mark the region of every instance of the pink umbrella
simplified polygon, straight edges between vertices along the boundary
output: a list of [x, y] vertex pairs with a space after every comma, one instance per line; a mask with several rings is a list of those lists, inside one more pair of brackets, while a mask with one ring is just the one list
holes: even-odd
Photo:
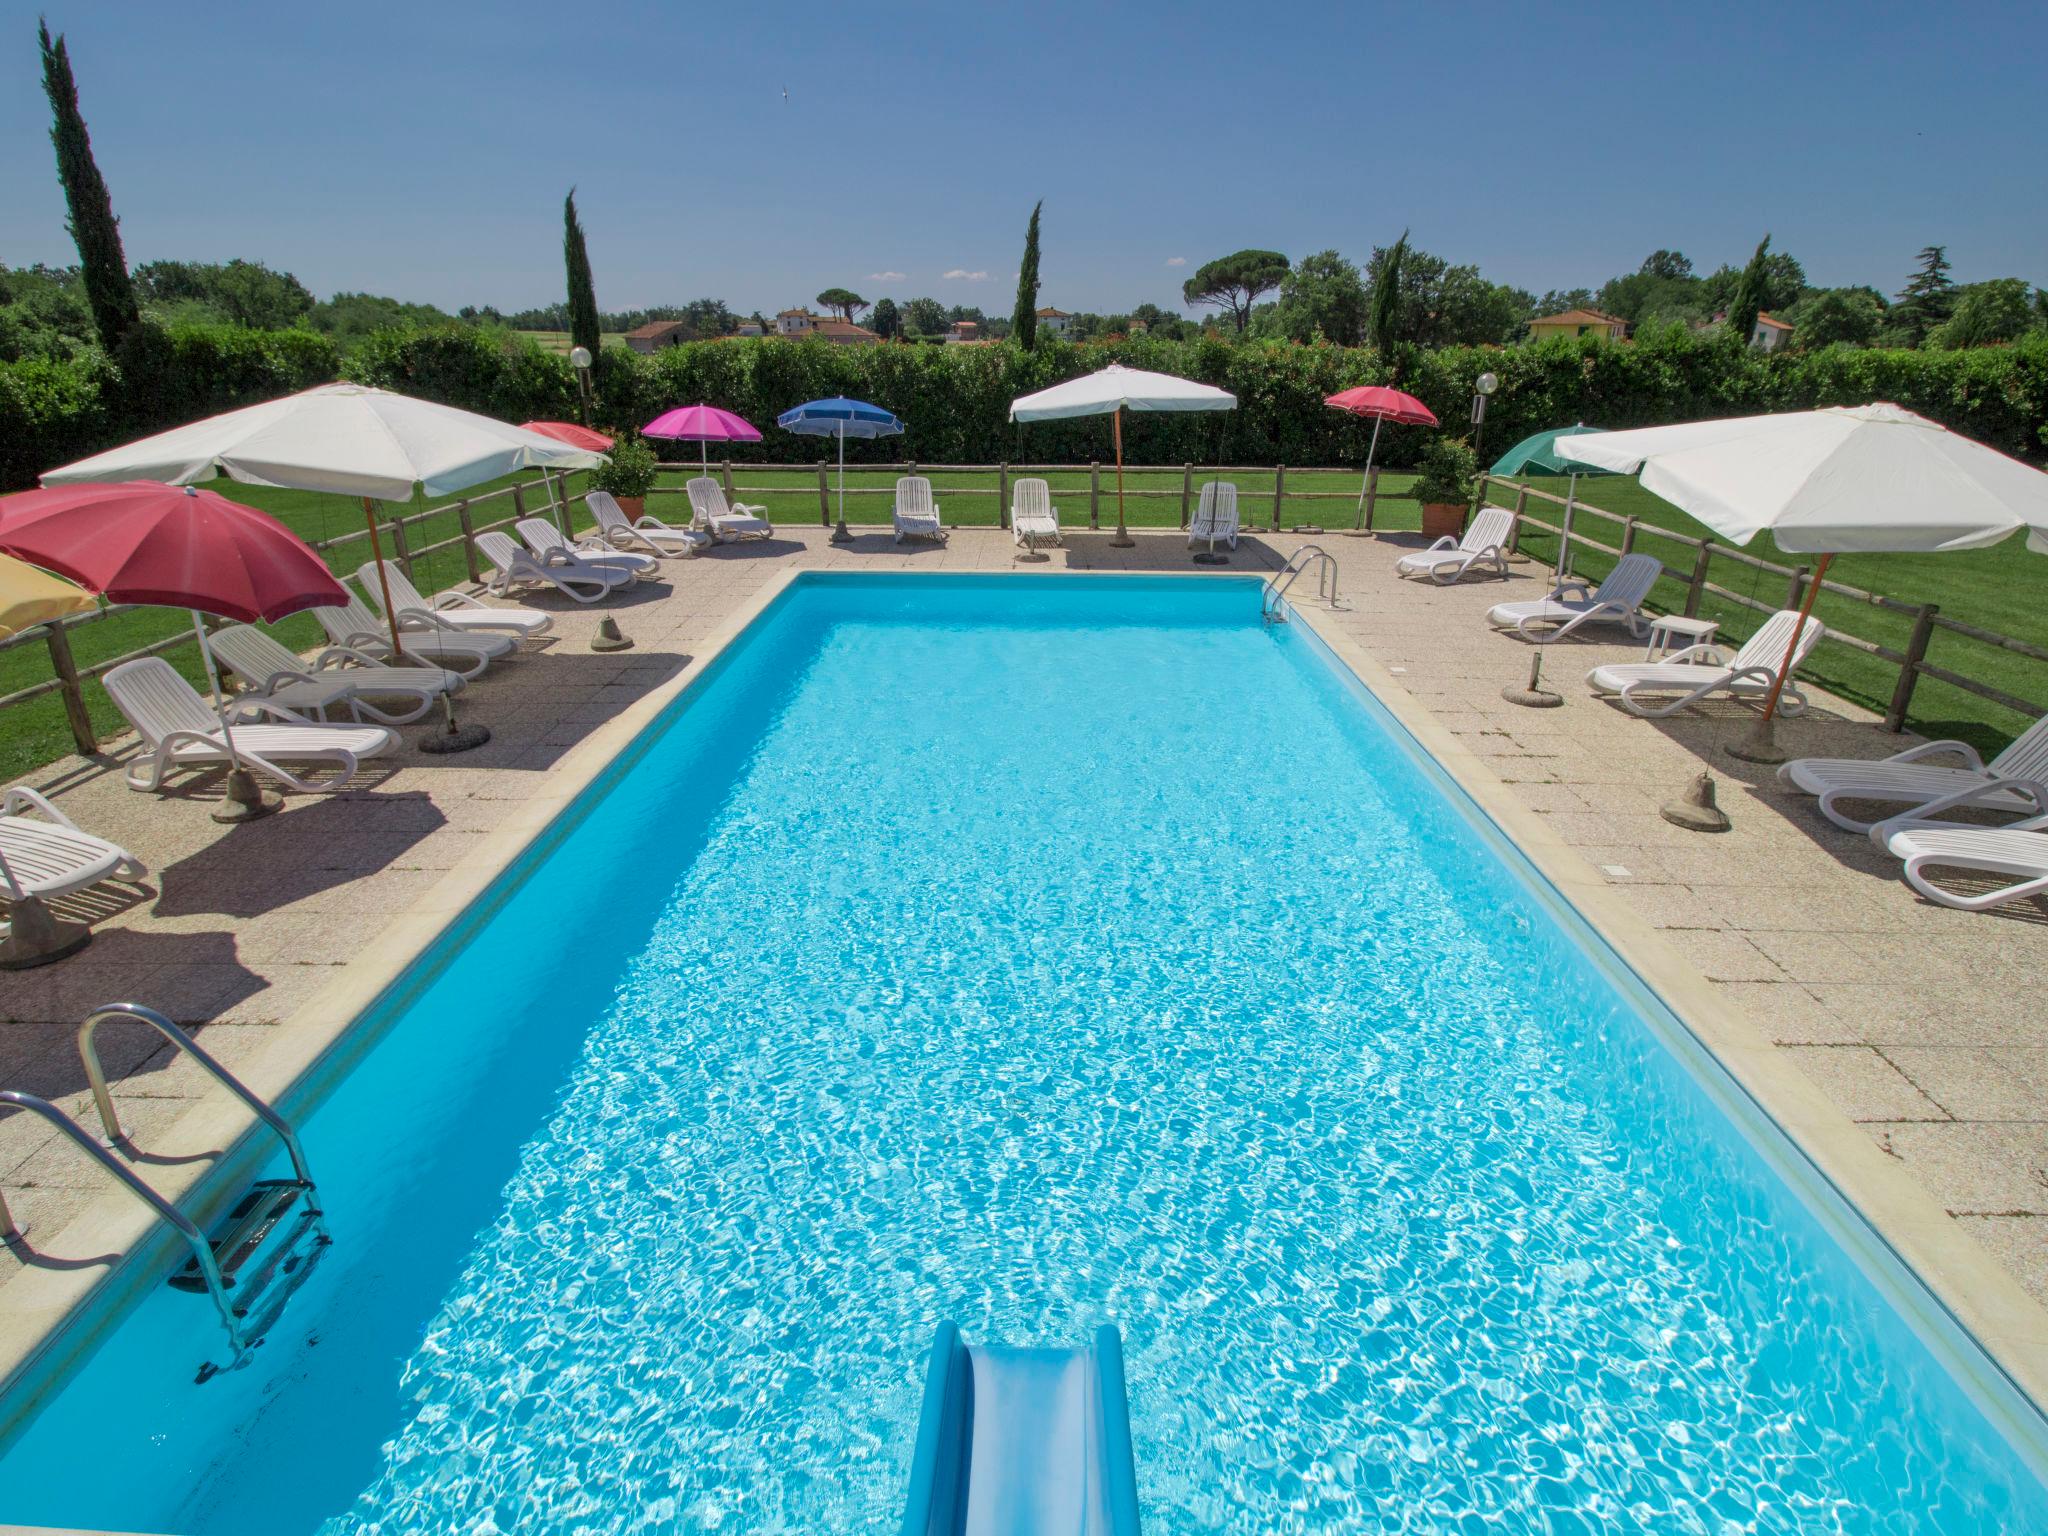
[[1371, 468], [1381, 424], [1389, 419], [1397, 424], [1437, 426], [1438, 418], [1420, 401], [1411, 395], [1385, 386], [1357, 386], [1326, 397], [1325, 404], [1358, 416], [1374, 418], [1375, 424], [1359, 501], [1356, 526], [1362, 526], [1365, 497], [1370, 484]]
[[642, 436], [679, 440], [695, 440], [700, 442], [700, 456], [704, 469], [708, 468], [708, 442], [759, 442], [762, 434], [748, 422], [732, 413], [702, 403], [670, 409], [642, 428]]

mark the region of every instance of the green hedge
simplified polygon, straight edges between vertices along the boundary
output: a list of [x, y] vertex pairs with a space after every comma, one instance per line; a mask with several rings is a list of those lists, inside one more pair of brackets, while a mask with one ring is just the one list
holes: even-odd
[[[1396, 373], [1371, 349], [1202, 338], [1191, 341], [1047, 342], [1028, 352], [1011, 345], [838, 347], [828, 342], [732, 339], [686, 344], [646, 357], [607, 347], [593, 372], [597, 421], [632, 428], [672, 405], [708, 400], [763, 426], [766, 440], [733, 458], [786, 461], [817, 456], [822, 444], [776, 432], [773, 417], [801, 400], [842, 393], [880, 403], [908, 421], [906, 436], [847, 446], [851, 461], [1086, 462], [1111, 456], [1109, 425], [1098, 418], [1018, 427], [1006, 419], [1012, 398], [1115, 361], [1217, 383], [1240, 398], [1233, 413], [1128, 416], [1125, 457], [1133, 463], [1360, 464], [1368, 426], [1322, 405], [1323, 396], [1355, 384], [1389, 382]], [[1578, 420], [1609, 428], [1888, 398], [2010, 453], [2038, 459], [2048, 444], [2048, 337], [1968, 351], [1827, 350], [1813, 354], [1764, 355], [1677, 327], [1627, 343], [1560, 339], [1514, 348], [1451, 348], [1403, 357], [1397, 382], [1427, 402], [1451, 431], [1466, 434], [1473, 379], [1490, 369], [1502, 382], [1490, 406], [1485, 441], [1497, 449], [1532, 431]], [[221, 327], [152, 329], [121, 358], [0, 365], [0, 471], [8, 488], [32, 483], [35, 472], [129, 437], [340, 375], [513, 419], [574, 419], [577, 385], [566, 359], [515, 333], [459, 325], [375, 332], [342, 361], [327, 338], [304, 332], [253, 332]], [[1395, 468], [1412, 466], [1431, 433], [1422, 428], [1386, 428], [1378, 461]], [[664, 458], [695, 457], [694, 445], [663, 445]]]

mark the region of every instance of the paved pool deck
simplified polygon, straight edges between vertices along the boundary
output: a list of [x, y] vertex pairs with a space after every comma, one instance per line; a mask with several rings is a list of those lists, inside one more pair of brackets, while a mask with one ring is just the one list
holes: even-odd
[[[2048, 1008], [2048, 906], [2033, 902], [1970, 915], [1921, 901], [1869, 842], [1834, 829], [1771, 776], [1722, 752], [1752, 717], [1746, 706], [1716, 706], [1649, 723], [1593, 698], [1580, 681], [1592, 664], [1641, 655], [1618, 633], [1548, 648], [1545, 679], [1566, 697], [1562, 708], [1530, 711], [1500, 697], [1527, 676], [1530, 648], [1482, 623], [1493, 602], [1541, 594], [1546, 572], [1533, 563], [1451, 588], [1396, 580], [1391, 564], [1417, 538], [1320, 535], [1339, 562], [1343, 609], [1314, 616], [1317, 628], [1362, 650], [1380, 687], [1479, 765], [1538, 839], [1583, 857], [1605, 898], [1661, 934], [1697, 986], [1764, 1040], [1940, 1208], [1946, 1222], [2040, 1302], [2048, 1302]], [[184, 776], [161, 797], [129, 791], [120, 776], [134, 743], [111, 741], [101, 759], [70, 758], [28, 777], [82, 826], [125, 844], [151, 867], [139, 886], [109, 886], [61, 904], [97, 919], [97, 940], [82, 956], [37, 971], [0, 974], [0, 1085], [39, 1094], [93, 1123], [74, 1029], [97, 1004], [146, 1002], [187, 1026], [232, 1069], [334, 1022], [316, 1003], [356, 957], [412, 927], [449, 874], [545, 810], [553, 769], [635, 706], [685, 680], [736, 620], [796, 570], [1006, 570], [1016, 568], [1008, 534], [959, 529], [946, 546], [899, 546], [872, 528], [840, 547], [813, 526], [662, 567], [661, 577], [590, 609], [551, 596], [530, 601], [557, 615], [553, 635], [469, 688], [460, 707], [495, 733], [482, 750], [436, 759], [408, 744], [340, 795], [289, 795], [283, 814], [230, 830], [211, 821], [219, 776]], [[35, 1271], [71, 1290], [105, 1272], [111, 1255], [89, 1213], [108, 1196], [105, 1177], [31, 1115], [0, 1121], [0, 1189], [29, 1236], [0, 1259], [0, 1334], [28, 1320], [5, 1315]], [[115, 1024], [100, 1036], [120, 1112], [155, 1181], [176, 1188], [203, 1173], [225, 1120], [186, 1113], [220, 1092], [149, 1032]], [[1781, 724], [1780, 742], [1798, 754], [1881, 756], [1904, 745], [1865, 711], [1817, 693], [1809, 716]], [[1040, 569], [1196, 571], [1179, 535], [1140, 531], [1131, 550], [1081, 530]], [[1705, 764], [1712, 766], [1735, 829], [1717, 837], [1679, 831], [1656, 814]], [[1277, 567], [1303, 538], [1271, 533], [1247, 538], [1229, 569], [1240, 574]], [[637, 643], [627, 652], [593, 654], [587, 640], [608, 615]], [[2037, 1317], [2019, 1325], [2046, 1348]]]

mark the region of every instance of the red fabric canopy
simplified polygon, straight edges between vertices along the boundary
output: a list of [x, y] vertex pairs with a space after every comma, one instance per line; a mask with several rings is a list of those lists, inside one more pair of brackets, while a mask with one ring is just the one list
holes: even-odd
[[266, 513], [195, 487], [175, 487], [152, 481], [55, 486], [0, 498], [0, 551], [59, 575], [114, 602], [181, 607], [243, 622], [272, 621], [312, 607], [343, 605], [349, 596], [321, 559], [303, 540]]
[[528, 421], [521, 424], [523, 429], [549, 437], [573, 446], [595, 452], [604, 452], [614, 446], [613, 438], [576, 424], [554, 421]]
[[1373, 417], [1399, 424], [1436, 426], [1440, 421], [1423, 403], [1411, 395], [1385, 386], [1357, 386], [1325, 398], [1326, 405], [1364, 417]]

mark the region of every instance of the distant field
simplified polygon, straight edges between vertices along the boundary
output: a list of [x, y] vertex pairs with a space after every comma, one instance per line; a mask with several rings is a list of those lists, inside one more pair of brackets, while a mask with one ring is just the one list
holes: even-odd
[[[565, 355], [572, 349], [569, 331], [526, 330], [517, 333], [531, 339], [544, 348]], [[605, 332], [601, 334], [601, 346], [626, 346], [625, 333]]]

